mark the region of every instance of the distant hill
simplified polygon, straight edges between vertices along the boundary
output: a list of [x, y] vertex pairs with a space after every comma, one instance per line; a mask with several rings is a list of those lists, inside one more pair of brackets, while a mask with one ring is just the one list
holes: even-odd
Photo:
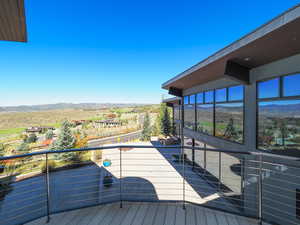
[[131, 107], [147, 105], [148, 104], [134, 104], [110, 103], [80, 103], [76, 104], [70, 103], [58, 103], [56, 104], [33, 105], [26, 105], [14, 106], [0, 107], [0, 112], [25, 112], [46, 111], [51, 110], [72, 109], [101, 109], [105, 108], [122, 107], [120, 108], [127, 107]]
[[300, 111], [300, 104], [291, 104], [283, 105], [273, 104], [269, 104], [271, 105], [267, 105], [261, 106], [261, 112], [272, 115], [280, 114], [284, 113], [284, 115], [291, 115], [291, 116], [296, 114], [298, 115]]

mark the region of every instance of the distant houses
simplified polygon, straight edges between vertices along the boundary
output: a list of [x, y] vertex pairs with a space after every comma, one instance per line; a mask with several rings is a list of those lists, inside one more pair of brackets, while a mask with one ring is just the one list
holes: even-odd
[[94, 121], [94, 125], [96, 128], [111, 127], [118, 127], [123, 125], [123, 123], [119, 121], [111, 120], [97, 120], [99, 121]]
[[81, 125], [85, 123], [89, 123], [93, 121], [90, 120], [72, 120], [71, 122], [76, 126], [77, 126]]
[[32, 126], [34, 127], [29, 127], [24, 131], [29, 134], [33, 133], [38, 134], [43, 133], [49, 130], [55, 130], [55, 128], [54, 127], [46, 126]]

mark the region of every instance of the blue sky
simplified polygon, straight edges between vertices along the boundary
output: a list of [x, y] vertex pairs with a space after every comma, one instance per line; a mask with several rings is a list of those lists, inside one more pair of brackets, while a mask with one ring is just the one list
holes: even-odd
[[161, 1], [156, 0], [144, 1], [58, 0], [43, 1], [39, 0], [26, 0], [27, 24], [29, 43], [0, 42], [0, 71], [2, 84], [0, 90], [0, 106], [27, 104], [44, 104], [62, 102], [70, 102], [77, 103], [82, 102], [159, 103], [165, 91], [161, 90], [162, 83], [256, 28], [291, 7], [297, 4], [297, 0], [282, 1], [260, 0], [243, 1], [242, 6], [239, 0], [215, 1]]

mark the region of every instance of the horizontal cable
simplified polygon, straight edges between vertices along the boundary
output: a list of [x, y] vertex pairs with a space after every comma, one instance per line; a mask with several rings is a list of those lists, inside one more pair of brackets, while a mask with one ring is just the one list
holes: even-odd
[[[263, 212], [263, 214], [266, 214], [277, 219], [288, 221], [288, 223], [291, 223], [295, 225], [299, 225], [300, 224], [296, 222], [286, 218], [285, 216], [284, 220], [282, 217], [274, 215], [274, 214], [267, 212]], [[264, 220], [269, 221], [269, 220], [270, 219], [265, 220], [267, 219], [263, 218]], [[276, 221], [271, 221], [269, 222], [273, 222], [273, 223]], [[277, 220], [276, 220], [277, 223], [279, 221]]]
[[[42, 211], [46, 210], [46, 206], [42, 206], [44, 207], [41, 207], [37, 209], [25, 212], [26, 213], [19, 214], [13, 217], [6, 218], [5, 221], [9, 221], [14, 220], [19, 217], [21, 217], [25, 215], [25, 216], [31, 213], [32, 215], [33, 213], [31, 212], [35, 212]], [[46, 217], [46, 214], [45, 215]]]

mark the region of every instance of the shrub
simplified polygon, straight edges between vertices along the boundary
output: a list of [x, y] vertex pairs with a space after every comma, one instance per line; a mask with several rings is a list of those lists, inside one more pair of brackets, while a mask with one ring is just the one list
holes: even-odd
[[46, 134], [45, 135], [46, 140], [51, 140], [54, 136], [54, 132], [52, 130], [48, 130]]
[[36, 135], [37, 134], [32, 133], [34, 134], [30, 134], [28, 138], [27, 138], [25, 142], [28, 143], [35, 143], [38, 139]]
[[28, 144], [23, 142], [23, 143], [16, 148], [17, 151], [23, 154], [28, 153], [30, 149], [29, 148]]

